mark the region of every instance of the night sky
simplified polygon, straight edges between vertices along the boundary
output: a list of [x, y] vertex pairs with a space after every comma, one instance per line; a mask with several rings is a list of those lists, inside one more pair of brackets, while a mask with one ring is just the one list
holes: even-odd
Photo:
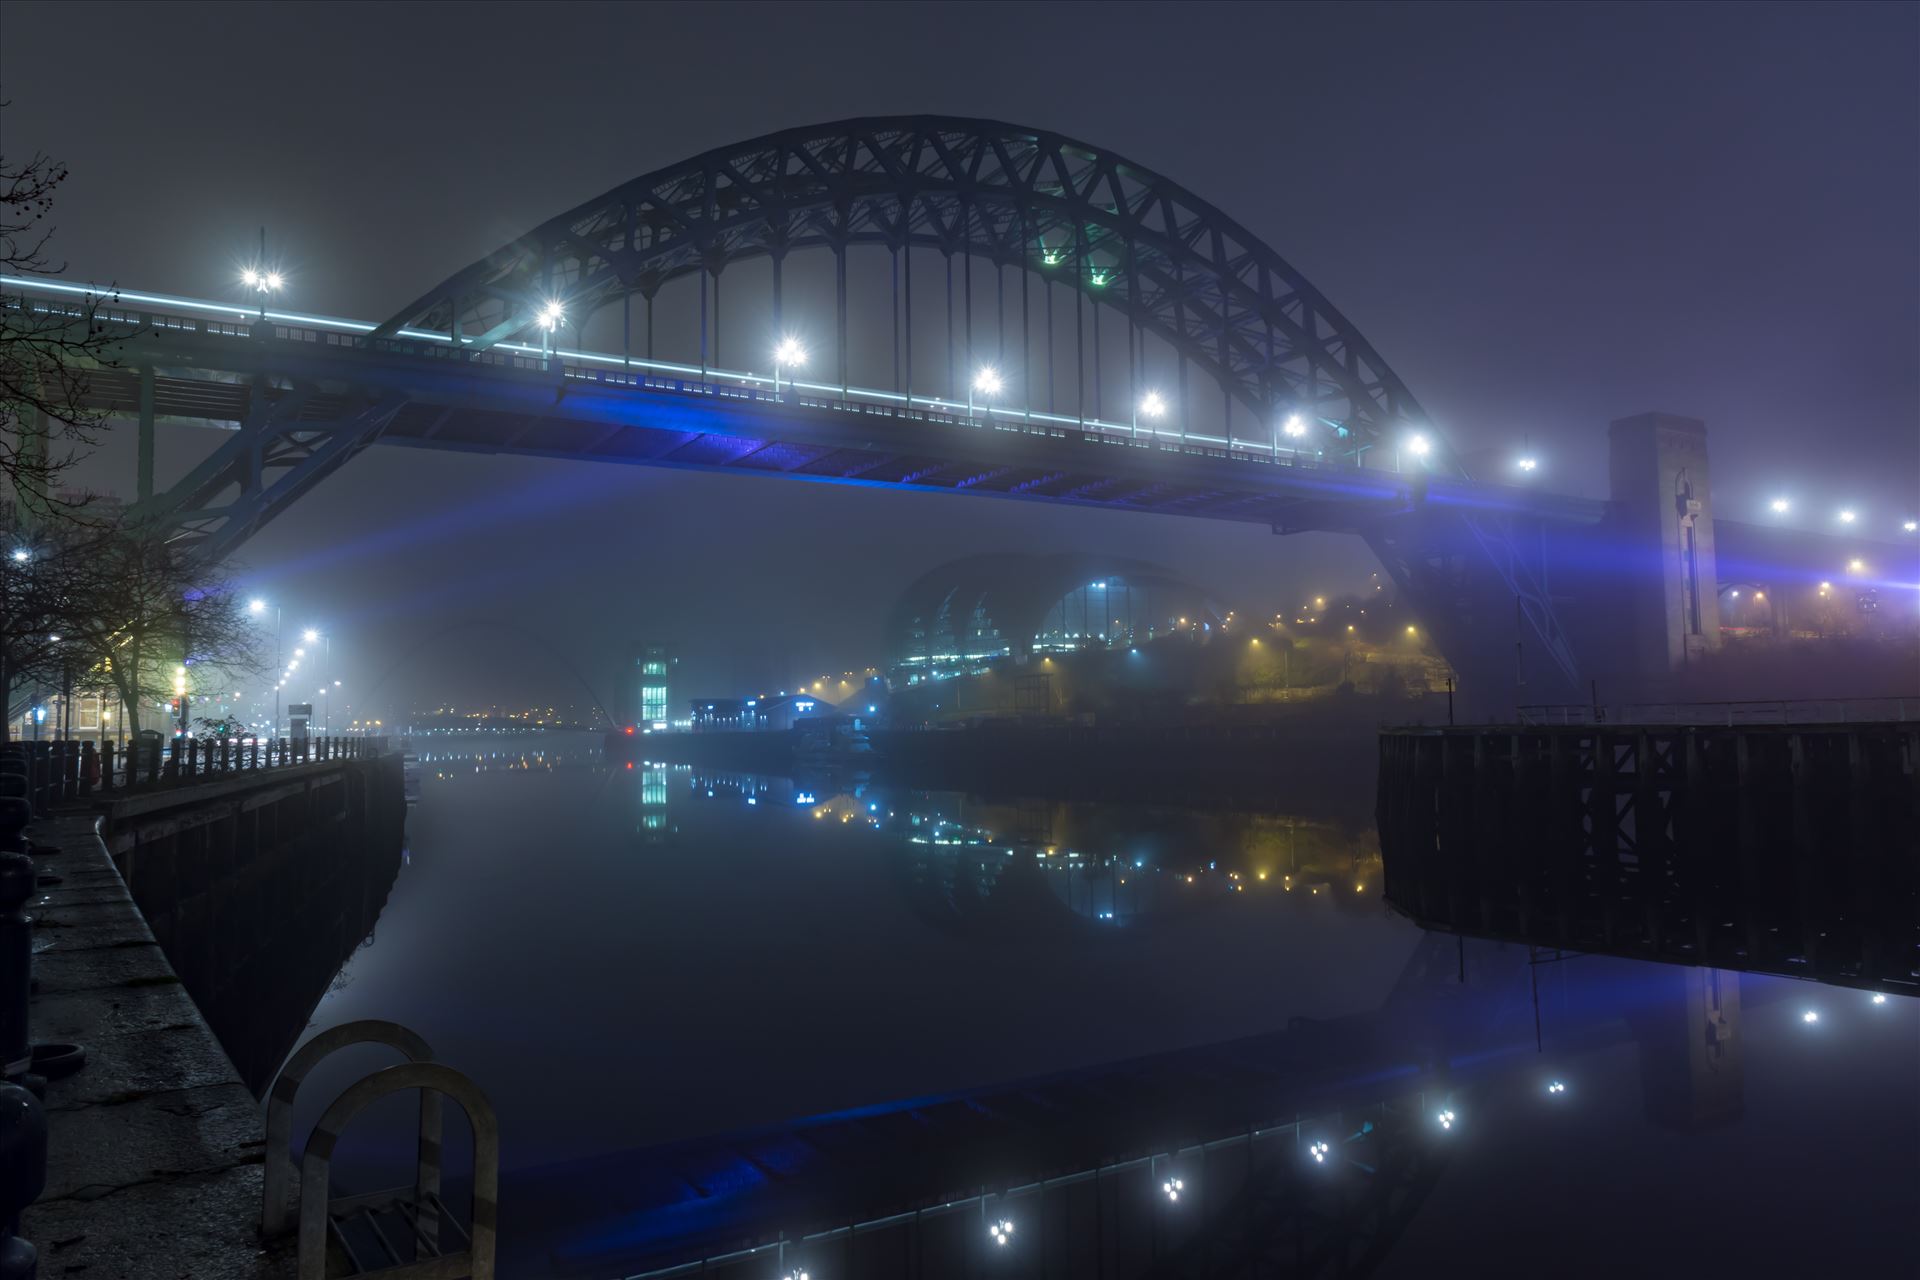
[[[1920, 511], [1920, 10], [1903, 4], [1771, 6], [872, 6], [110, 5], [0, 4], [0, 143], [10, 161], [39, 148], [70, 164], [56, 243], [76, 278], [225, 298], [262, 225], [292, 277], [286, 307], [381, 320], [441, 279], [541, 221], [640, 174], [716, 146], [797, 125], [886, 113], [970, 114], [1061, 131], [1162, 172], [1224, 209], [1303, 271], [1370, 338], [1458, 450], [1531, 444], [1554, 488], [1603, 495], [1607, 421], [1652, 409], [1708, 421], [1719, 515], [1758, 519], [1773, 492], [1793, 492], [1809, 526], [1850, 502], [1881, 538]], [[1099, 550], [1169, 563], [1255, 614], [1358, 584], [1374, 565], [1358, 541], [1188, 521], [653, 470], [374, 449], [331, 478], [243, 550], [247, 585], [333, 632], [342, 675], [402, 699], [583, 701], [568, 660], [611, 697], [624, 645], [642, 635], [682, 644], [686, 691], [724, 693], [881, 659], [882, 616], [897, 589], [941, 560], [985, 549]], [[176, 427], [163, 438], [161, 483], [185, 470], [211, 437]], [[131, 494], [130, 438], [124, 433], [85, 478]]]

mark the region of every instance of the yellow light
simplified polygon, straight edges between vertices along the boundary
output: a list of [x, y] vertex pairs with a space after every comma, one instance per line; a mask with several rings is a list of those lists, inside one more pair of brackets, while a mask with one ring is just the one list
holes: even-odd
[[1347, 625], [1347, 631], [1352, 634], [1355, 630], [1355, 627], [1352, 623]]
[[1413, 625], [1409, 625], [1406, 629], [1407, 634], [1411, 635], [1416, 634], [1416, 629]]
[[1257, 879], [1264, 881], [1267, 877], [1267, 873], [1264, 869], [1257, 872]]
[[1855, 573], [1862, 572], [1865, 567], [1863, 561], [1857, 558], [1849, 561], [1848, 567], [1850, 571]]

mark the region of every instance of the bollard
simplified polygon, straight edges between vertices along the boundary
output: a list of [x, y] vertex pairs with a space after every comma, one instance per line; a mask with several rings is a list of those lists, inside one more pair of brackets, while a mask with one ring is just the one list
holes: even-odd
[[78, 794], [81, 798], [90, 798], [97, 787], [102, 775], [100, 758], [93, 742], [88, 741], [81, 743], [78, 766], [79, 775]]
[[48, 1142], [45, 1116], [39, 1100], [25, 1088], [8, 1084], [0, 1085], [0, 1280], [33, 1280], [37, 1266], [37, 1250], [18, 1235], [19, 1217], [45, 1190]]
[[[32, 1049], [29, 1023], [32, 941], [31, 919], [24, 907], [37, 886], [33, 861], [24, 852], [0, 852], [0, 1074], [10, 1081], [26, 1074], [32, 1066]], [[0, 807], [22, 808], [25, 803], [12, 797], [0, 802]]]

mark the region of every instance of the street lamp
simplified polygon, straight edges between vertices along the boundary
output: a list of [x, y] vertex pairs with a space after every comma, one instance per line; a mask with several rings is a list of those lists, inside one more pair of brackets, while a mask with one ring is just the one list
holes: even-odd
[[1157, 390], [1147, 390], [1136, 405], [1133, 426], [1134, 434], [1137, 435], [1139, 417], [1143, 416], [1156, 421], [1164, 416], [1167, 410], [1166, 402]]
[[805, 367], [807, 359], [807, 352], [800, 342], [791, 336], [783, 339], [777, 344], [773, 354], [775, 363], [773, 391], [777, 398], [780, 390], [780, 374], [783, 366]]
[[1840, 523], [1845, 524], [1854, 524], [1858, 516], [1852, 508], [1843, 508], [1837, 514], [1837, 518]]
[[1000, 393], [1003, 387], [1003, 380], [997, 370], [990, 366], [984, 366], [976, 372], [969, 386], [968, 401], [968, 416], [973, 417], [975, 404], [974, 397], [975, 391], [990, 400]]
[[1905, 532], [1912, 533], [1920, 530], [1920, 521], [1909, 519], [1904, 522], [1902, 527]]
[[1296, 413], [1288, 416], [1283, 425], [1283, 431], [1286, 436], [1298, 439], [1304, 437], [1307, 432], [1307, 425], [1302, 416]]
[[1772, 512], [1777, 515], [1786, 515], [1791, 509], [1791, 500], [1783, 496], [1772, 499], [1769, 505]]
[[1417, 457], [1423, 458], [1429, 455], [1432, 447], [1429, 438], [1423, 433], [1415, 433], [1408, 439], [1408, 449]]
[[[272, 605], [275, 621], [276, 665], [282, 661], [282, 611], [279, 605]], [[277, 740], [280, 714], [280, 691], [284, 682], [284, 674], [281, 684], [276, 684], [274, 718], [270, 737]], [[255, 617], [263, 618], [270, 605], [263, 598], [253, 598], [248, 605], [248, 612]]]
[[1521, 456], [1516, 463], [1517, 468], [1524, 473], [1532, 473], [1538, 469], [1538, 461], [1534, 456]]
[[12, 560], [17, 563], [24, 563], [31, 559], [31, 553], [25, 549], [17, 549], [12, 552]]
[[551, 356], [552, 337], [565, 319], [563, 306], [558, 300], [549, 300], [541, 308], [536, 318], [542, 332], [542, 352], [543, 360]]

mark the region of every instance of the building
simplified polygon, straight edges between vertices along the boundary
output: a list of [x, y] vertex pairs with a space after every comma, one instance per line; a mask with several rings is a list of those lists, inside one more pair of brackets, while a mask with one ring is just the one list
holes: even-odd
[[831, 706], [810, 695], [782, 693], [773, 697], [737, 699], [694, 699], [691, 704], [690, 728], [695, 732], [754, 731], [774, 731], [790, 729], [799, 720], [819, 712], [832, 711]]
[[1022, 661], [1030, 654], [1127, 647], [1186, 630], [1203, 634], [1217, 631], [1229, 615], [1206, 590], [1150, 563], [1097, 555], [998, 553], [967, 557], [935, 568], [907, 588], [893, 608], [887, 638], [890, 675], [895, 687], [982, 671], [1002, 659]]
[[669, 646], [661, 644], [641, 644], [633, 661], [633, 722], [636, 726], [653, 731], [663, 731], [668, 728], [672, 672], [678, 661]]

